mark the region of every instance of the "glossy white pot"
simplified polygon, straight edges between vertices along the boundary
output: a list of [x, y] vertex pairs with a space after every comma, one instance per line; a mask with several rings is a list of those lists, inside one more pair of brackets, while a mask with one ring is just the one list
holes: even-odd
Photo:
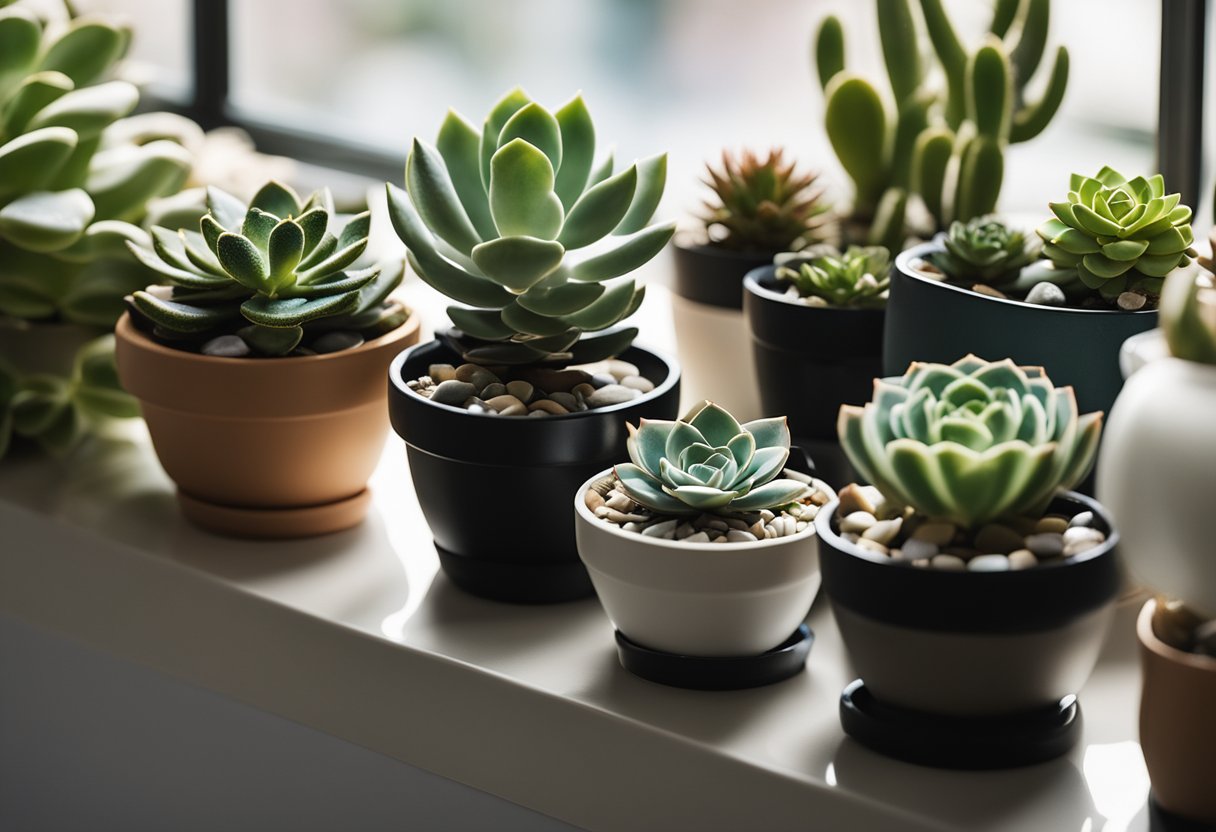
[[1112, 513], [1123, 537], [1122, 554], [1135, 578], [1169, 597], [1179, 598], [1198, 613], [1216, 618], [1216, 559], [1213, 555], [1212, 495], [1216, 490], [1216, 367], [1165, 356], [1144, 365], [1129, 378], [1109, 415], [1097, 471], [1097, 497]]
[[714, 544], [692, 544], [648, 537], [620, 529], [595, 517], [584, 503], [584, 493], [594, 483], [611, 474], [610, 468], [587, 481], [576, 493], [574, 502], [578, 551], [600, 599], [614, 626], [635, 643], [652, 649], [692, 656], [729, 657], [758, 655], [776, 647], [790, 637], [804, 619], [819, 588], [818, 542], [813, 523], [797, 535], [753, 542]]

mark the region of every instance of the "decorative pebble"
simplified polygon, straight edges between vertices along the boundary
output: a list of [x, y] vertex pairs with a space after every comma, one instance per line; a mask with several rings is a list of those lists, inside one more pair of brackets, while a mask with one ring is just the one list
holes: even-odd
[[487, 385], [480, 392], [481, 397], [486, 400], [508, 394], [507, 386], [499, 382], [495, 382]]
[[857, 545], [860, 549], [885, 555], [889, 553], [888, 547], [874, 540], [863, 537], [857, 541]]
[[838, 513], [840, 517], [845, 517], [855, 512], [863, 512], [873, 515], [875, 511], [875, 507], [861, 487], [855, 484], [849, 484], [838, 492], [839, 504]]
[[975, 536], [974, 543], [975, 547], [984, 553], [996, 553], [1004, 555], [1023, 546], [1023, 537], [1011, 528], [1000, 524], [990, 523], [981, 527]]
[[903, 556], [909, 559], [931, 558], [939, 553], [939, 545], [930, 541], [912, 537], [904, 542], [902, 546]]
[[708, 535], [705, 531], [699, 531], [683, 539], [685, 543], [707, 543], [711, 541]]
[[499, 415], [504, 416], [520, 416], [533, 415], [542, 416], [547, 415], [542, 411], [536, 411], [529, 413], [527, 406], [520, 403], [505, 408], [505, 409], [498, 411]]
[[1035, 557], [1048, 558], [1059, 557], [1064, 551], [1064, 537], [1062, 533], [1049, 533], [1039, 533], [1027, 536], [1024, 541], [1024, 549], [1030, 551]]
[[967, 562], [961, 558], [954, 555], [944, 554], [939, 554], [932, 557], [930, 562], [933, 568], [951, 571], [965, 571], [968, 567]]
[[594, 489], [588, 489], [584, 495], [584, 501], [587, 508], [594, 513], [595, 511], [606, 503], [605, 498]]
[[618, 359], [613, 359], [604, 362], [604, 371], [613, 376], [615, 380], [619, 381], [630, 376], [640, 376], [640, 371], [638, 367], [628, 362]]
[[651, 524], [642, 531], [642, 535], [651, 537], [664, 538], [673, 537], [676, 528], [680, 521], [677, 519], [673, 519]]
[[920, 524], [912, 534], [912, 539], [927, 541], [942, 546], [947, 545], [955, 538], [956, 528], [953, 524], [942, 522], [929, 522]]
[[591, 375], [590, 384], [598, 389], [610, 385], [617, 383], [617, 379], [609, 373], [596, 373]]
[[431, 396], [431, 401], [452, 406], [459, 406], [470, 397], [476, 395], [477, 389], [473, 384], [463, 381], [452, 379], [440, 383], [434, 390]]
[[439, 383], [456, 378], [456, 368], [450, 364], [433, 364], [428, 367], [427, 375]]
[[994, 288], [986, 284], [978, 283], [971, 287], [972, 291], [978, 294], [986, 295], [991, 297], [1003, 299], [1008, 298], [1005, 294]]
[[1049, 306], [1063, 306], [1066, 302], [1066, 295], [1059, 286], [1050, 281], [1043, 281], [1034, 285], [1027, 294], [1024, 300], [1028, 303]]
[[541, 399], [533, 402], [529, 405], [530, 411], [540, 411], [552, 415], [563, 415], [570, 411], [559, 404], [549, 399]]
[[1018, 549], [1008, 555], [1009, 566], [1011, 570], [1019, 570], [1032, 568], [1038, 564], [1038, 560], [1033, 552], [1027, 549]]
[[840, 527], [841, 531], [848, 532], [861, 533], [873, 526], [877, 521], [873, 514], [863, 511], [856, 511], [844, 516], [840, 523]]
[[631, 522], [643, 522], [650, 518], [645, 515], [622, 512], [604, 505], [594, 511], [596, 516], [610, 521], [619, 525]]
[[995, 572], [1008, 571], [1011, 567], [1009, 558], [1003, 554], [984, 554], [973, 558], [967, 562], [967, 571], [986, 572]]
[[246, 342], [236, 335], [222, 335], [205, 342], [200, 349], [204, 355], [219, 357], [238, 358], [248, 356], [251, 351]]
[[748, 531], [735, 529], [732, 529], [726, 533], [726, 539], [730, 542], [748, 542], [758, 540], [757, 536]]
[[898, 518], [891, 520], [882, 520], [873, 524], [862, 533], [862, 538], [874, 541], [887, 546], [899, 533], [902, 526], [902, 518]]
[[1094, 515], [1092, 511], [1083, 511], [1073, 516], [1068, 523], [1068, 527], [1091, 527], [1094, 522]]
[[533, 385], [525, 381], [515, 380], [506, 383], [505, 387], [508, 394], [512, 395], [520, 401], [526, 404], [530, 402], [533, 396], [535, 389]]
[[1066, 557], [1079, 554], [1102, 544], [1105, 540], [1105, 535], [1098, 530], [1085, 527], [1072, 527], [1065, 531], [1063, 538], [1064, 546], [1062, 554]]
[[592, 407], [600, 407], [614, 405], [630, 401], [642, 395], [640, 391], [635, 389], [616, 384], [610, 384], [593, 392], [587, 399], [587, 403]]
[[1069, 525], [1069, 519], [1056, 515], [1050, 515], [1041, 519], [1035, 524], [1035, 533], [1058, 533], [1062, 534]]
[[549, 394], [548, 399], [560, 405], [569, 412], [575, 411], [578, 407], [578, 401], [575, 396], [569, 393], [556, 392]]
[[644, 393], [648, 393], [654, 390], [655, 385], [650, 380], [638, 375], [627, 376], [620, 380], [620, 385], [638, 390]]
[[518, 406], [523, 407], [523, 403], [515, 396], [508, 394], [504, 394], [486, 400], [486, 404], [498, 411], [501, 412], [509, 408]]
[[635, 502], [622, 492], [618, 491], [613, 491], [607, 497], [604, 504], [610, 508], [625, 512], [630, 512], [635, 506]]
[[575, 386], [571, 389], [571, 393], [586, 399], [593, 395], [596, 391], [595, 387], [588, 383], [582, 383]]
[[1129, 291], [1125, 291], [1118, 296], [1116, 303], [1119, 308], [1128, 311], [1136, 311], [1144, 307], [1147, 302], [1147, 297], [1139, 292]]
[[333, 353], [361, 346], [364, 342], [363, 336], [358, 332], [335, 330], [322, 335], [311, 342], [310, 347], [319, 354]]

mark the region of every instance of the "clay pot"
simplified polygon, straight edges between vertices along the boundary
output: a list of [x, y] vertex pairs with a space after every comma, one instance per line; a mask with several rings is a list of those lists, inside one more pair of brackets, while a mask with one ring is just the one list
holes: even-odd
[[354, 526], [365, 516], [369, 500], [366, 482], [380, 459], [388, 427], [385, 375], [393, 358], [402, 348], [418, 341], [417, 315], [397, 329], [355, 349], [317, 356], [278, 358], [222, 358], [178, 350], [154, 342], [125, 316], [118, 322], [116, 355], [120, 379], [126, 390], [139, 399], [159, 461], [178, 486], [179, 503], [188, 519], [210, 530], [243, 537], [290, 538], [323, 534]]
[[1185, 820], [1216, 826], [1216, 793], [1212, 779], [1216, 755], [1216, 658], [1183, 651], [1161, 640], [1153, 629], [1158, 606], [1157, 601], [1151, 599], [1141, 611], [1137, 624], [1143, 672], [1143, 685], [1140, 713], [1140, 742], [1151, 781], [1154, 798], [1160, 808]]

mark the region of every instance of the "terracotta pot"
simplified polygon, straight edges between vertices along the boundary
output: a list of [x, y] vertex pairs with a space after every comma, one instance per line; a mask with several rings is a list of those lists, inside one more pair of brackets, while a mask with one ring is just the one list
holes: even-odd
[[139, 400], [160, 462], [178, 486], [179, 501], [187, 517], [207, 529], [236, 536], [282, 538], [312, 536], [353, 526], [362, 520], [368, 505], [366, 482], [380, 459], [388, 427], [385, 376], [395, 354], [419, 339], [417, 315], [392, 332], [352, 350], [317, 356], [280, 358], [220, 358], [161, 346], [136, 329], [126, 314], [117, 325], [117, 361], [121, 384]]
[[1143, 671], [1143, 685], [1140, 713], [1140, 740], [1155, 800], [1162, 809], [1187, 820], [1216, 826], [1216, 789], [1213, 784], [1213, 771], [1216, 763], [1216, 659], [1179, 650], [1158, 638], [1154, 630], [1157, 602], [1151, 599], [1141, 611], [1137, 624]]

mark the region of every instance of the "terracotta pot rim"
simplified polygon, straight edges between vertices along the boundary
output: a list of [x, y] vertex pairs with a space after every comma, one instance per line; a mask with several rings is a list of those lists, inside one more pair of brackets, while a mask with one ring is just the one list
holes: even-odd
[[125, 312], [115, 326], [115, 335], [145, 351], [166, 357], [179, 358], [187, 362], [209, 364], [219, 367], [245, 367], [266, 363], [289, 362], [296, 366], [308, 363], [319, 363], [341, 359], [357, 353], [372, 350], [408, 337], [420, 328], [420, 317], [414, 310], [407, 307], [410, 316], [403, 323], [389, 332], [351, 349], [311, 356], [251, 357], [231, 357], [211, 356], [170, 347], [156, 341], [133, 325], [129, 312]]
[[1216, 658], [1189, 652], [1173, 646], [1162, 640], [1154, 633], [1153, 620], [1157, 605], [1157, 598], [1150, 598], [1143, 606], [1137, 618], [1136, 627], [1137, 636], [1142, 646], [1163, 660], [1203, 672], [1216, 673]]
[[905, 249], [896, 256], [893, 267], [904, 277], [915, 280], [986, 302], [993, 302], [1035, 311], [1054, 314], [1107, 315], [1135, 316], [1140, 315], [1153, 315], [1159, 312], [1157, 308], [1130, 311], [1118, 309], [1088, 309], [1069, 307], [1059, 307], [1031, 304], [1024, 301], [1011, 298], [999, 298], [978, 293], [966, 288], [925, 276], [911, 266], [912, 259], [923, 259], [929, 253], [944, 251], [944, 246], [934, 241], [929, 241]]

